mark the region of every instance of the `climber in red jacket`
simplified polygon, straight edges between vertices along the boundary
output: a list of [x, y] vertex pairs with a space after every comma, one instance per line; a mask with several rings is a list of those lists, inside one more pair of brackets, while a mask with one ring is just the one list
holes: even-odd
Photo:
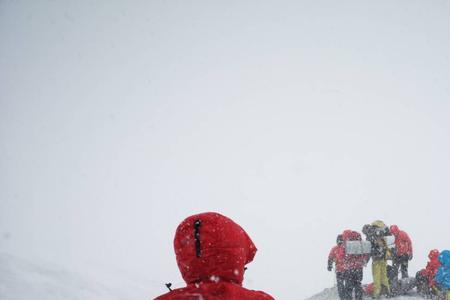
[[416, 279], [419, 293], [423, 294], [426, 296], [431, 296], [432, 294], [436, 294], [437, 290], [435, 278], [438, 268], [442, 265], [439, 261], [439, 256], [440, 252], [436, 249], [432, 249], [429, 253], [428, 257], [429, 261], [426, 266], [426, 268], [419, 271], [416, 275]]
[[344, 275], [345, 270], [344, 266], [345, 252], [345, 247], [344, 249], [342, 234], [338, 234], [336, 241], [336, 244], [330, 251], [328, 258], [328, 265], [327, 267], [328, 271], [332, 271], [334, 262], [335, 266], [335, 270], [339, 300], [345, 300], [345, 273]]
[[389, 227], [391, 232], [395, 238], [395, 256], [393, 260], [393, 265], [396, 272], [397, 272], [400, 267], [401, 269], [402, 278], [408, 278], [408, 262], [412, 259], [413, 255], [412, 243], [407, 233], [399, 229], [397, 225], [393, 225]]
[[241, 227], [230, 219], [217, 213], [203, 213], [187, 217], [177, 228], [174, 241], [174, 247], [177, 263], [182, 276], [187, 285], [183, 288], [176, 289], [156, 298], [155, 300], [257, 300], [274, 300], [271, 296], [263, 292], [245, 289], [242, 285], [244, 275], [245, 265], [252, 261], [257, 250], [251, 239]]
[[[363, 268], [366, 264], [369, 258], [369, 256], [365, 254], [356, 255], [350, 254], [346, 254], [344, 260], [344, 265], [345, 273], [344, 271], [345, 283], [345, 298], [349, 300], [353, 299], [353, 291], [355, 296], [355, 300], [362, 300], [363, 296], [363, 291], [361, 283], [363, 279]], [[343, 236], [344, 246], [347, 241], [361, 241], [361, 235], [359, 232], [350, 230], [344, 230], [342, 236]]]

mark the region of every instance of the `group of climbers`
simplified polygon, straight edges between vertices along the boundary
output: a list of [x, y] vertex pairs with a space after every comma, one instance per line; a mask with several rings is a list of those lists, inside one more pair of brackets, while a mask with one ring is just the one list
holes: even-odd
[[[372, 266], [373, 284], [368, 285], [365, 290], [365, 293], [377, 298], [383, 293], [387, 295], [391, 295], [397, 291], [398, 270], [401, 268], [402, 278], [408, 278], [408, 261], [412, 259], [412, 244], [410, 239], [406, 232], [399, 230], [398, 226], [393, 225], [389, 228], [381, 221], [376, 221], [372, 223], [364, 225], [362, 231], [367, 240], [362, 241], [361, 236], [357, 231], [345, 230], [342, 234], [342, 242], [339, 242], [332, 250], [329, 255], [328, 262], [328, 270], [331, 271], [333, 262], [337, 265], [335, 269], [338, 287], [338, 292], [340, 300], [349, 300], [353, 298], [353, 293], [356, 300], [361, 300], [364, 291], [361, 284], [363, 277], [363, 268], [371, 258], [372, 260]], [[386, 236], [394, 236], [393, 245], [388, 245]], [[392, 266], [388, 266], [387, 261], [389, 259], [393, 261]], [[355, 245], [360, 247], [355, 251]], [[354, 241], [361, 241], [355, 244]]]
[[[334, 262], [339, 296], [340, 300], [350, 300], [354, 298], [360, 300], [364, 294], [373, 298], [378, 298], [383, 294], [390, 297], [406, 293], [416, 287], [418, 292], [425, 297], [436, 297], [440, 299], [450, 300], [450, 250], [445, 250], [440, 253], [435, 249], [430, 251], [429, 258], [426, 268], [418, 272], [415, 278], [408, 277], [408, 265], [413, 256], [413, 251], [411, 239], [406, 232], [399, 229], [397, 225], [386, 226], [381, 220], [363, 226], [362, 231], [367, 240], [362, 241], [359, 233], [350, 230], [346, 230], [338, 236], [337, 245], [331, 249], [328, 259], [328, 270], [331, 271]], [[372, 258], [372, 269], [373, 283], [362, 286], [362, 269]], [[399, 271], [402, 277], [399, 278]]]
[[445, 250], [440, 253], [436, 248], [430, 251], [428, 256], [429, 260], [425, 268], [417, 272], [415, 277], [416, 281], [417, 291], [425, 297], [430, 298], [436, 297], [450, 300], [450, 250]]

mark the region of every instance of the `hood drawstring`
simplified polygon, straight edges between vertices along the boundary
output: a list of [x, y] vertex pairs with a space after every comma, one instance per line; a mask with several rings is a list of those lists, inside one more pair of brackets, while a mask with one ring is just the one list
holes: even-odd
[[200, 238], [200, 234], [199, 229], [202, 224], [201, 220], [196, 220], [194, 224], [194, 235], [195, 239], [196, 255], [198, 259], [201, 255], [201, 249]]
[[168, 291], [172, 291], [171, 287], [172, 285], [172, 283], [168, 282], [170, 283], [166, 283], [165, 286], [170, 290]]

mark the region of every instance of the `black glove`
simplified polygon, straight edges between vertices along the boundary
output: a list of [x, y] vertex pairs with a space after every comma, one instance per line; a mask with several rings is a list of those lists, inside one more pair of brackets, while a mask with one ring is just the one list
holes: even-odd
[[333, 260], [329, 258], [327, 264], [327, 269], [328, 271], [332, 271], [333, 261]]

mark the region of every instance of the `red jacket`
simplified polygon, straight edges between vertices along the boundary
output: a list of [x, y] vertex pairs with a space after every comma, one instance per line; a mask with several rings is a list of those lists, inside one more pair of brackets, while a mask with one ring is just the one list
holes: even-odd
[[174, 246], [177, 263], [182, 276], [186, 283], [187, 287], [174, 290], [156, 298], [155, 300], [246, 300], [274, 300], [271, 296], [263, 292], [250, 290], [243, 288], [242, 283], [244, 275], [244, 267], [253, 260], [257, 250], [247, 233], [237, 224], [230, 219], [217, 213], [205, 213], [188, 217], [178, 227], [175, 235]]
[[345, 271], [344, 261], [345, 257], [345, 249], [343, 244], [339, 245], [337, 245], [332, 248], [329, 254], [329, 255], [328, 259], [334, 262], [335, 264], [335, 271], [337, 272], [341, 272]]
[[[366, 255], [347, 255], [346, 253], [344, 260], [344, 269], [347, 270], [351, 270], [360, 269], [364, 267], [364, 266], [367, 262], [370, 256]], [[344, 230], [343, 235], [342, 233], [344, 244], [344, 246], [346, 241], [356, 241], [361, 240], [361, 236], [358, 232], [349, 230]]]
[[368, 296], [372, 296], [374, 292], [374, 289], [375, 287], [373, 282], [369, 284], [363, 286], [363, 293]]
[[426, 268], [421, 271], [422, 275], [426, 277], [428, 281], [429, 287], [432, 287], [436, 285], [435, 279], [434, 279], [438, 269], [441, 265], [438, 258], [439, 258], [439, 251], [437, 250], [431, 250], [428, 256], [430, 260], [427, 264]]
[[397, 256], [406, 255], [410, 256], [413, 252], [412, 245], [412, 243], [407, 233], [401, 230], [399, 230], [395, 235], [394, 233], [395, 239], [395, 243]]

